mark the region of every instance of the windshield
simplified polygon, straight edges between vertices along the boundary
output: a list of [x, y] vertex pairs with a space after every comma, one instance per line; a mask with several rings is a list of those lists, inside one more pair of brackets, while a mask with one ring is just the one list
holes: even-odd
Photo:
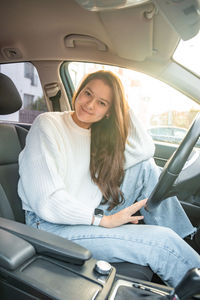
[[174, 60], [175, 60], [182, 65], [193, 72], [200, 76], [200, 59], [199, 55], [200, 51], [200, 31], [195, 37], [187, 41], [185, 41], [181, 40], [173, 56]]

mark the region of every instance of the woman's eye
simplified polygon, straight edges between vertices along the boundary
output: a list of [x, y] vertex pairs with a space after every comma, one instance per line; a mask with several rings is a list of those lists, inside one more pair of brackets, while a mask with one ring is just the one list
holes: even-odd
[[102, 106], [106, 106], [106, 103], [102, 101], [99, 101], [99, 104]]
[[92, 94], [90, 92], [86, 90], [85, 92], [86, 96], [90, 96]]

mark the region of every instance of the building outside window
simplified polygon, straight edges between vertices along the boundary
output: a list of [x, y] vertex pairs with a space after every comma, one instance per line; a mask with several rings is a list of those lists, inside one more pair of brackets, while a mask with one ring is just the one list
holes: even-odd
[[35, 95], [25, 94], [24, 95], [23, 104], [23, 108], [26, 109], [31, 109], [33, 104], [34, 96]]
[[25, 78], [29, 78], [31, 81], [31, 85], [36, 86], [37, 86], [37, 75], [36, 75], [34, 70], [35, 70], [34, 66], [31, 63], [27, 62], [25, 63], [24, 64], [24, 76]]
[[12, 114], [0, 116], [0, 122], [6, 121], [24, 123], [32, 123], [35, 118], [40, 114], [48, 110], [46, 104], [46, 102], [44, 98], [42, 89], [37, 71], [33, 64], [26, 62], [16, 63], [1, 64], [0, 67], [1, 73], [5, 74], [12, 80], [16, 87], [22, 99], [23, 104], [20, 110]]

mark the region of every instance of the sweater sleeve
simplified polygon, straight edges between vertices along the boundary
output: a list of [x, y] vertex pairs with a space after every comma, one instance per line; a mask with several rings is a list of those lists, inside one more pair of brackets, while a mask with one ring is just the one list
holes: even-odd
[[155, 147], [152, 139], [143, 125], [134, 114], [133, 110], [130, 110], [130, 129], [125, 149], [125, 164], [124, 169], [126, 169], [134, 165], [150, 158], [154, 156]]
[[27, 137], [25, 149], [20, 153], [19, 160], [19, 168], [20, 178], [18, 188], [18, 192], [23, 204], [24, 209], [28, 208], [36, 213], [40, 217], [45, 220], [53, 223], [66, 224], [91, 224], [93, 213], [93, 208], [87, 207], [78, 201], [69, 194], [63, 181], [62, 170], [63, 163], [59, 145], [59, 133], [52, 121], [48, 119], [48, 114], [44, 114], [39, 116], [33, 124]]

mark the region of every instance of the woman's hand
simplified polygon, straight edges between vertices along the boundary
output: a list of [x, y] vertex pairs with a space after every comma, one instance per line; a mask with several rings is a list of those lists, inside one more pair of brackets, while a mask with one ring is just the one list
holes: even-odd
[[147, 199], [145, 199], [135, 203], [128, 207], [112, 215], [107, 216], [103, 216], [102, 220], [101, 218], [100, 226], [110, 228], [117, 227], [124, 224], [131, 223], [136, 224], [145, 217], [141, 216], [131, 216], [134, 214], [144, 206], [146, 205]]

